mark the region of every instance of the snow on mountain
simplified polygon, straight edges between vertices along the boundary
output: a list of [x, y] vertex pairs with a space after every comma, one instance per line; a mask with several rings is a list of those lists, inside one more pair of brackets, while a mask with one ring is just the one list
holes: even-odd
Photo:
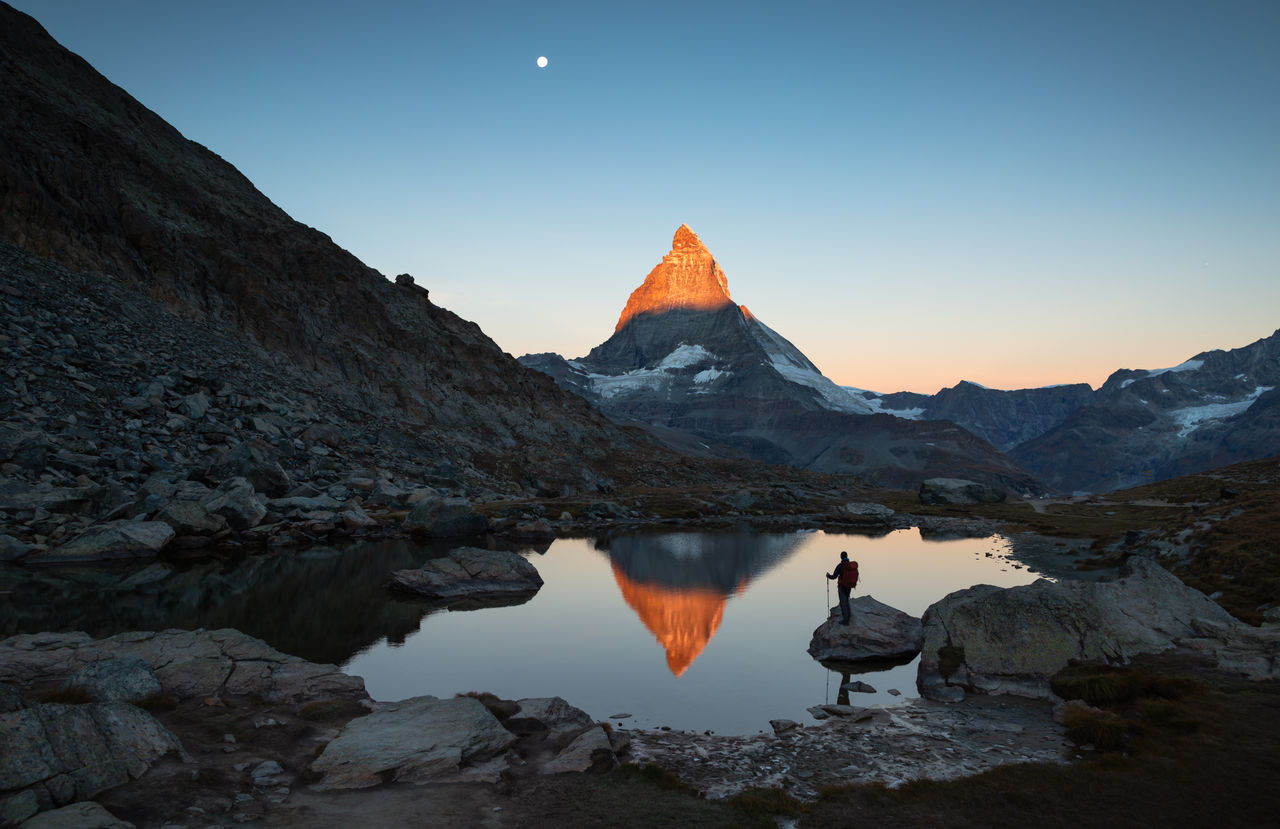
[[1153, 377], [1167, 373], [1175, 373], [1198, 370], [1204, 366], [1204, 359], [1192, 359], [1173, 367], [1161, 369], [1146, 370], [1144, 377], [1132, 377], [1121, 382], [1120, 387], [1126, 388], [1138, 380], [1147, 377]]
[[1229, 402], [1210, 403], [1173, 410], [1167, 413], [1170, 419], [1179, 426], [1178, 437], [1185, 438], [1206, 423], [1223, 420], [1241, 414], [1250, 408], [1262, 394], [1272, 390], [1273, 386], [1257, 386], [1252, 394], [1242, 400]]

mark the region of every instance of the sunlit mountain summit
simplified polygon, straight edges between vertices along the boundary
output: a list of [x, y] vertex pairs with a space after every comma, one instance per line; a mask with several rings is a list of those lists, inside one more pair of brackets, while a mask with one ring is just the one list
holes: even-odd
[[678, 449], [697, 454], [743, 456], [827, 472], [856, 473], [883, 485], [914, 486], [925, 478], [948, 474], [992, 483], [1017, 492], [1037, 489], [1034, 481], [987, 442], [952, 423], [904, 420], [879, 413], [864, 397], [832, 382], [797, 347], [730, 296], [727, 276], [705, 244], [687, 224], [676, 229], [670, 250], [630, 295], [609, 338], [583, 357], [568, 361], [555, 354], [526, 355], [519, 360], [552, 376], [560, 386], [579, 394], [615, 420], [642, 425]]

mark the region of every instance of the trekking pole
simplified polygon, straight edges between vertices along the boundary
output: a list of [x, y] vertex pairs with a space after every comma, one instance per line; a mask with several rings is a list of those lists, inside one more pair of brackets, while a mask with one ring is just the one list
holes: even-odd
[[830, 617], [830, 580], [826, 580], [826, 603], [824, 607], [824, 613]]

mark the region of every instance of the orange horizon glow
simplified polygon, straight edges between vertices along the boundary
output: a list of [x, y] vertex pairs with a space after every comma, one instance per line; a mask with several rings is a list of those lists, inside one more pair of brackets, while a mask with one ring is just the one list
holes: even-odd
[[[668, 666], [674, 676], [679, 677], [690, 667], [714, 636], [721, 623], [727, 596], [711, 588], [697, 588], [677, 589], [633, 580], [615, 563], [611, 563], [613, 573], [625, 602], [631, 608], [664, 649]], [[745, 580], [738, 586], [738, 593], [745, 589]]]

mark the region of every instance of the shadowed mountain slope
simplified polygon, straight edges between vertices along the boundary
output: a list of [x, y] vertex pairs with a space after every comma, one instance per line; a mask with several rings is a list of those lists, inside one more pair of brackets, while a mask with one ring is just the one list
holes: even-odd
[[294, 221], [216, 154], [191, 141], [57, 43], [32, 18], [0, 4], [0, 240], [65, 267], [142, 293], [179, 317], [226, 331], [260, 349], [264, 359], [300, 369], [359, 417], [393, 418], [450, 461], [524, 480], [529, 468], [549, 463], [598, 468], [603, 457], [636, 441], [576, 397], [562, 392], [539, 373], [525, 369], [504, 353], [476, 326], [433, 304], [410, 277], [391, 283], [320, 232]]

